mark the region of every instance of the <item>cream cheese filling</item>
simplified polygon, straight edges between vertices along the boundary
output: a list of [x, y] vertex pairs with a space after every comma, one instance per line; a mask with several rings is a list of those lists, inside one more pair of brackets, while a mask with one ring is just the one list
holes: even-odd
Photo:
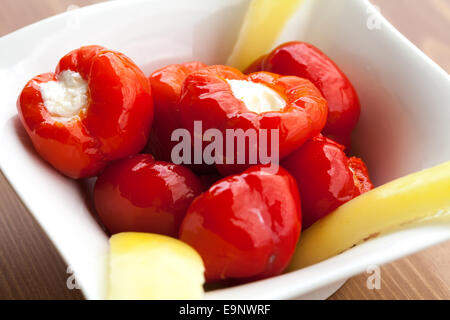
[[88, 83], [83, 79], [79, 73], [70, 70], [66, 70], [57, 75], [57, 81], [51, 81], [40, 84], [40, 91], [45, 106], [48, 112], [54, 117], [61, 118], [65, 120], [69, 120], [77, 116], [84, 107], [86, 106], [88, 98]]
[[274, 111], [279, 111], [285, 108], [286, 104], [285, 100], [274, 90], [260, 83], [244, 80], [226, 80], [229, 85], [230, 85], [233, 95], [244, 103], [248, 110], [256, 113], [260, 113]]

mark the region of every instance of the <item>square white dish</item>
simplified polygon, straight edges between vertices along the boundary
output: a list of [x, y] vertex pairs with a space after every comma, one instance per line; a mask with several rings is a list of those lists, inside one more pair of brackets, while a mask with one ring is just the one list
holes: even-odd
[[[73, 269], [87, 299], [103, 299], [106, 270], [105, 261], [109, 240], [93, 217], [79, 184], [60, 175], [37, 156], [18, 120], [15, 102], [22, 87], [33, 75], [54, 70], [57, 60], [69, 51], [86, 44], [97, 44], [123, 52], [130, 57], [148, 74], [156, 68], [166, 64], [196, 59], [209, 64], [224, 63], [233, 46], [249, 0], [125, 0], [104, 3], [68, 12], [42, 21], [0, 38], [0, 142], [0, 167], [28, 209], [46, 232], [68, 264]], [[292, 17], [279, 39], [278, 43], [290, 40], [303, 40], [316, 45], [334, 60], [344, 71], [355, 86], [361, 100], [362, 110], [361, 118], [354, 136], [355, 152], [367, 162], [374, 182], [378, 185], [407, 174], [450, 160], [450, 80], [448, 75], [390, 25], [366, 0], [347, 0], [345, 7], [340, 1], [318, 0], [306, 0], [301, 10]], [[429, 225], [406, 230], [374, 239], [332, 258], [307, 268], [262, 281], [207, 293], [206, 298], [217, 299], [257, 299], [326, 298], [349, 276], [365, 271], [368, 266], [379, 265], [441, 242], [450, 239], [450, 225], [433, 226]]]

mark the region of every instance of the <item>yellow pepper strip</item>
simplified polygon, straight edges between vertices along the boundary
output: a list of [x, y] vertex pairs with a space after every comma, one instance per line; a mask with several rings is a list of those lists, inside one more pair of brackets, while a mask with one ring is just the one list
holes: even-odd
[[296, 250], [288, 270], [296, 270], [319, 262], [336, 255], [364, 241], [382, 234], [407, 226], [427, 222], [450, 222], [450, 161], [440, 165], [411, 174], [378, 187], [346, 203], [327, 216], [310, 227], [302, 234]]
[[248, 66], [256, 59], [270, 51], [277, 38], [288, 20], [303, 1], [304, 0], [284, 0], [280, 1], [268, 0], [252, 0], [247, 11], [238, 39], [232, 53], [226, 64], [242, 70]]

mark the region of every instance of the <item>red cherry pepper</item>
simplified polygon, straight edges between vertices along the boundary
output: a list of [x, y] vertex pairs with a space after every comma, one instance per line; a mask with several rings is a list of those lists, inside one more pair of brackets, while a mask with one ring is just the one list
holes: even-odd
[[[139, 152], [146, 144], [153, 116], [153, 109], [149, 83], [142, 71], [125, 55], [99, 46], [88, 46], [74, 50], [61, 59], [54, 73], [48, 73], [37, 76], [28, 82], [18, 99], [17, 105], [20, 118], [38, 153], [61, 173], [73, 178], [81, 178], [96, 175], [111, 160], [122, 158]], [[67, 70], [78, 72], [88, 84], [88, 103], [76, 116], [65, 120], [50, 113], [45, 106], [41, 93], [41, 84], [51, 81], [58, 81], [58, 75]]]
[[94, 187], [94, 201], [98, 215], [111, 234], [128, 231], [156, 233], [177, 237], [180, 224], [190, 204], [202, 191], [203, 185], [191, 171], [185, 167], [155, 160], [150, 154], [140, 154], [129, 158], [120, 160], [109, 165], [99, 177]]
[[361, 159], [354, 157], [349, 158], [345, 155], [343, 146], [321, 135], [318, 135], [309, 141], [282, 161], [281, 165], [290, 172], [297, 182], [302, 199], [303, 229], [307, 228], [315, 222], [325, 216], [344, 203], [373, 188], [367, 169], [364, 163]]
[[268, 277], [279, 274], [285, 269], [291, 258], [300, 234], [301, 226], [301, 214], [300, 199], [295, 181], [286, 170], [279, 168], [277, 174], [268, 173], [264, 167], [258, 165], [248, 169], [241, 174], [228, 177], [217, 182], [206, 192], [196, 198], [189, 208], [180, 229], [180, 239], [186, 242], [198, 251], [205, 264], [205, 273], [207, 281], [215, 281], [230, 278], [239, 278], [248, 280]]
[[[318, 90], [309, 80], [292, 76], [280, 76], [276, 74], [265, 72], [258, 72], [246, 76], [236, 69], [226, 66], [216, 65], [194, 72], [187, 76], [182, 87], [181, 104], [181, 117], [183, 125], [194, 135], [193, 124], [196, 120], [202, 121], [202, 131], [212, 128], [221, 130], [225, 141], [226, 129], [241, 129], [245, 131], [252, 128], [257, 133], [262, 129], [268, 129], [267, 147], [270, 151], [270, 129], [279, 129], [279, 139], [278, 143], [280, 159], [296, 149], [306, 141], [320, 132], [325, 124], [327, 115], [327, 103]], [[258, 113], [249, 110], [243, 101], [234, 96], [231, 86], [226, 80], [245, 80], [264, 85], [275, 91], [285, 100], [286, 104], [283, 110]], [[225, 175], [240, 172], [251, 165], [247, 162], [243, 165], [238, 165], [236, 157], [233, 164], [217, 165], [219, 172]], [[245, 150], [238, 150], [234, 152], [235, 157]], [[256, 146], [248, 146], [247, 155], [251, 148]], [[258, 140], [257, 147], [261, 147]]]
[[173, 131], [182, 127], [179, 116], [179, 103], [182, 85], [184, 80], [188, 74], [206, 67], [203, 63], [194, 61], [181, 64], [174, 64], [166, 66], [152, 73], [149, 78], [152, 90], [152, 94], [154, 103], [154, 121], [149, 140], [149, 148], [151, 153], [158, 159], [166, 161], [171, 161], [171, 153], [172, 149], [178, 142], [171, 141], [171, 136]]
[[349, 150], [351, 142], [350, 134], [359, 119], [360, 109], [360, 103], [356, 92], [352, 85], [346, 76], [332, 60], [317, 48], [310, 44], [298, 41], [283, 44], [276, 48], [269, 54], [256, 60], [248, 69], [246, 73], [263, 70], [284, 75], [293, 75], [305, 78], [313, 82], [321, 92], [327, 101], [329, 110], [327, 122], [323, 132], [326, 135], [335, 139]]

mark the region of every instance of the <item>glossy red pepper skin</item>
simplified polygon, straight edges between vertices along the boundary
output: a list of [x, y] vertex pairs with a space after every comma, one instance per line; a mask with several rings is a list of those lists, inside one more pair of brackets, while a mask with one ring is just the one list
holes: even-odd
[[357, 123], [360, 113], [360, 104], [356, 91], [346, 76], [332, 60], [317, 48], [310, 44], [298, 41], [283, 44], [276, 48], [266, 56], [260, 58], [252, 64], [246, 72], [265, 71], [273, 72], [283, 75], [292, 75], [308, 79], [319, 89], [327, 101], [329, 110], [327, 122], [323, 132], [326, 135], [335, 139], [349, 150], [351, 145], [351, 132]]
[[[55, 72], [37, 76], [28, 82], [18, 98], [17, 106], [20, 118], [36, 150], [42, 157], [63, 174], [73, 178], [89, 177], [98, 174], [109, 161], [122, 158], [136, 153], [143, 149], [147, 141], [153, 117], [153, 105], [148, 80], [139, 68], [128, 58], [122, 54], [99, 46], [86, 46], [70, 52], [60, 60]], [[71, 70], [79, 73], [88, 84], [88, 105], [75, 117], [67, 121], [62, 121], [48, 112], [44, 104], [40, 91], [40, 83], [57, 80], [57, 75], [66, 70]]]
[[[182, 87], [181, 104], [181, 117], [183, 125], [194, 135], [193, 128], [194, 121], [202, 121], [203, 131], [212, 128], [221, 130], [223, 137], [226, 137], [225, 130], [230, 129], [240, 129], [245, 130], [252, 129], [258, 132], [262, 129], [267, 129], [270, 137], [270, 129], [279, 129], [279, 157], [282, 158], [299, 147], [306, 141], [320, 132], [325, 124], [327, 115], [327, 106], [326, 101], [315, 86], [309, 80], [292, 76], [280, 76], [276, 74], [265, 72], [254, 73], [247, 76], [236, 69], [228, 66], [216, 65], [194, 72], [187, 76]], [[258, 113], [248, 110], [244, 103], [233, 95], [231, 87], [226, 80], [246, 80], [265, 85], [276, 91], [286, 102], [285, 108], [280, 111]], [[241, 172], [251, 166], [247, 161], [245, 165], [236, 164], [238, 159], [234, 159], [234, 164], [215, 165], [221, 174], [226, 175]], [[269, 151], [271, 146], [269, 137], [267, 143]], [[251, 147], [256, 146], [248, 146], [247, 155]]]
[[295, 181], [286, 170], [280, 167], [277, 174], [268, 173], [262, 166], [258, 165], [248, 169], [241, 174], [228, 177], [217, 182], [207, 191], [195, 199], [188, 210], [180, 229], [180, 239], [186, 242], [198, 251], [205, 264], [205, 270], [206, 279], [210, 282], [232, 278], [250, 280], [265, 278], [279, 274], [285, 269], [291, 258], [300, 235], [301, 225], [301, 212], [300, 199]]
[[163, 234], [176, 237], [181, 223], [191, 202], [202, 192], [203, 185], [200, 181], [190, 170], [185, 167], [160, 161], [156, 161], [150, 154], [139, 154], [132, 157], [114, 162], [107, 166], [96, 182], [94, 189], [94, 203], [100, 219], [111, 234], [122, 232], [143, 232]]
[[321, 135], [318, 135], [309, 141], [282, 161], [282, 166], [288, 170], [296, 180], [302, 199], [303, 227], [305, 229], [312, 225], [313, 223], [322, 218], [344, 203], [373, 188], [367, 169], [364, 163], [361, 159], [354, 157], [349, 158], [345, 155], [343, 146]]
[[181, 92], [181, 88], [184, 80], [188, 74], [206, 67], [202, 62], [194, 61], [181, 64], [174, 64], [166, 66], [154, 72], [150, 75], [149, 80], [151, 85], [154, 104], [154, 121], [149, 140], [149, 149], [156, 159], [171, 162], [171, 153], [172, 149], [178, 142], [171, 141], [171, 136], [173, 131], [182, 127], [179, 116], [180, 110], [179, 103]]

